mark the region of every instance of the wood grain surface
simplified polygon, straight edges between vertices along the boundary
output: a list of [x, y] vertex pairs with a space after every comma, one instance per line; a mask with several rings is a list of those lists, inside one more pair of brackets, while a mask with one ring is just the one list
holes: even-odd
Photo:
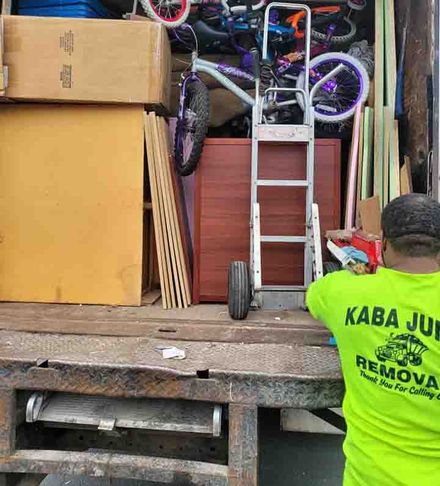
[[[227, 271], [230, 260], [249, 260], [250, 174], [251, 146], [249, 139], [207, 139], [199, 169], [196, 175], [195, 202], [195, 247], [193, 298], [195, 302], [202, 301], [224, 302], [227, 297]], [[261, 230], [264, 235], [303, 235], [305, 228], [305, 190], [301, 188], [278, 188], [264, 187], [259, 189], [259, 200], [261, 204]], [[340, 140], [323, 140], [316, 141], [315, 190], [315, 200], [319, 205], [322, 232], [340, 227]], [[267, 284], [303, 284], [303, 244], [264, 244], [262, 252], [263, 282]], [[266, 144], [261, 147], [260, 177], [270, 179], [305, 179], [305, 146], [288, 144]]]

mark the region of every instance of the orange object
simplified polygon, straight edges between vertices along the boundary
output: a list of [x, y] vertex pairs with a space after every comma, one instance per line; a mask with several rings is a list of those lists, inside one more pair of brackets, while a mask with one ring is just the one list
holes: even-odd
[[[294, 35], [296, 39], [303, 39], [305, 36], [305, 30], [299, 28], [299, 23], [303, 20], [306, 15], [306, 11], [301, 11], [297, 13], [290, 16], [286, 19], [289, 24], [293, 27], [295, 31]], [[338, 13], [342, 10], [340, 6], [325, 6], [312, 9], [312, 17], [314, 13], [324, 13], [331, 14]]]

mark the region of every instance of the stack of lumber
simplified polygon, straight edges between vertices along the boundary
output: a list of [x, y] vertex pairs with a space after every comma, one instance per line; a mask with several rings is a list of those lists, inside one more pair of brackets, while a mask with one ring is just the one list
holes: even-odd
[[154, 230], [159, 273], [162, 295], [163, 309], [177, 308], [186, 308], [191, 302], [191, 297], [188, 272], [187, 268], [176, 200], [175, 186], [169, 151], [169, 145], [168, 127], [164, 119], [155, 115], [155, 113], [145, 113], [144, 120], [148, 167], [152, 204]]
[[359, 217], [360, 202], [374, 196], [378, 198], [381, 210], [389, 202], [400, 195], [412, 191], [409, 159], [401, 167], [399, 149], [399, 124], [395, 117], [397, 72], [395, 22], [395, 0], [375, 0], [375, 73], [369, 100], [366, 107], [360, 107], [355, 114], [353, 126], [353, 134], [348, 169], [345, 216], [345, 228], [349, 229], [360, 224]]

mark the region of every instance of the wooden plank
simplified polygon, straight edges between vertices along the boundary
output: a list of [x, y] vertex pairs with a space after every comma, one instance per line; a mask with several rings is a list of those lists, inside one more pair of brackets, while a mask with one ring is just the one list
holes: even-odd
[[344, 225], [345, 229], [353, 229], [355, 222], [355, 213], [356, 193], [357, 175], [358, 159], [360, 136], [360, 125], [362, 110], [362, 106], [360, 103], [356, 109], [353, 126], [351, 150], [350, 150], [348, 174], [347, 181], [345, 216], [345, 223]]
[[400, 195], [400, 168], [399, 145], [399, 125], [397, 120], [393, 120], [390, 154], [390, 201], [396, 198]]
[[[174, 163], [172, 157], [168, 155], [166, 169], [168, 176], [170, 191], [172, 198], [173, 206], [172, 204], [173, 219], [176, 229], [176, 235], [182, 273], [183, 288], [182, 288], [187, 304], [191, 305], [191, 297], [190, 274], [187, 256], [184, 245], [184, 218], [180, 218], [179, 209], [180, 198], [179, 189], [174, 178]], [[163, 117], [162, 119], [162, 134], [164, 138], [164, 144], [170, 152], [172, 145], [170, 142], [170, 136], [167, 123]]]
[[11, 15], [12, 7], [12, 0], [2, 0], [1, 16], [2, 15]]
[[410, 159], [408, 156], [404, 156], [404, 163], [400, 170], [400, 191], [402, 195], [414, 192], [413, 191], [411, 170], [410, 163]]
[[384, 108], [384, 123], [383, 140], [384, 144], [383, 159], [383, 197], [382, 202], [384, 207], [389, 201], [389, 190], [390, 168], [390, 157], [391, 141], [393, 126], [393, 116], [392, 109], [386, 105]]
[[[152, 210], [149, 214], [149, 252], [147, 256], [149, 260], [148, 265], [148, 273], [147, 286], [148, 290], [153, 290], [154, 276], [157, 256], [156, 245], [154, 234], [154, 227], [153, 214]], [[143, 258], [146, 258], [145, 254]], [[154, 258], [156, 254], [156, 259]]]
[[373, 152], [373, 143], [374, 121], [374, 111], [371, 107], [366, 107], [364, 117], [364, 126], [363, 149], [363, 164], [361, 199], [365, 199], [373, 195], [373, 162], [372, 158]]
[[385, 69], [384, 73], [385, 79], [385, 104], [391, 108], [394, 117], [395, 110], [396, 96], [397, 70], [395, 22], [395, 0], [386, 0], [384, 3], [384, 19], [385, 49]]
[[156, 246], [158, 261], [158, 266], [162, 291], [162, 304], [164, 309], [167, 309], [171, 307], [171, 298], [166, 266], [165, 255], [165, 244], [163, 239], [162, 222], [160, 211], [160, 206], [154, 159], [155, 156], [153, 146], [154, 142], [149, 120], [146, 112], [144, 115], [144, 121], [145, 139], [147, 154], [147, 160], [149, 172], [149, 179], [152, 198], [152, 205]]
[[374, 86], [374, 179], [374, 195], [379, 196], [381, 205], [383, 208], [384, 200], [384, 140], [383, 136], [384, 128], [384, 113], [383, 109], [384, 105], [384, 20], [383, 16], [384, 8], [384, 0], [376, 0], [375, 5], [375, 61]]
[[361, 201], [359, 209], [362, 228], [364, 232], [378, 236], [380, 236], [381, 232], [381, 216], [380, 201], [378, 196], [375, 196]]
[[166, 175], [168, 191], [170, 198], [172, 224], [175, 237], [177, 257], [178, 257], [178, 267], [182, 296], [185, 307], [191, 303], [191, 293], [187, 268], [182, 239], [182, 232], [180, 226], [180, 221], [178, 215], [176, 198], [179, 196], [175, 193], [172, 177], [171, 161], [168, 150], [170, 146], [168, 134], [168, 128], [164, 118], [160, 118], [159, 122], [161, 145], [164, 151], [164, 159], [163, 161]]
[[167, 243], [166, 248], [166, 252], [168, 264], [170, 289], [172, 289], [172, 305], [181, 308], [183, 306], [181, 297], [176, 252], [176, 244], [171, 219], [170, 196], [165, 173], [163, 155], [163, 145], [159, 133], [159, 129], [155, 113], [151, 112], [149, 116], [155, 142], [154, 146], [155, 154], [155, 167], [157, 176], [160, 199], [162, 203], [163, 211], [163, 219], [165, 231], [164, 239]]
[[172, 260], [173, 250], [170, 239], [169, 216], [168, 218], [166, 202], [164, 195], [164, 188], [162, 178], [162, 173], [160, 169], [160, 149], [157, 128], [155, 122], [155, 113], [151, 112], [149, 115], [151, 133], [152, 133], [155, 171], [158, 194], [162, 233], [164, 243], [166, 271], [165, 274], [168, 283], [170, 295], [170, 304], [173, 309], [177, 305], [176, 294], [174, 282], [173, 260]]
[[359, 142], [358, 156], [357, 171], [357, 177], [356, 200], [356, 217], [355, 226], [358, 227], [359, 225], [359, 203], [361, 199], [362, 186], [363, 166], [364, 142], [365, 126], [364, 120], [365, 116], [364, 110], [361, 114], [359, 133], [360, 131]]
[[159, 145], [161, 149], [161, 171], [162, 169], [165, 185], [165, 194], [169, 210], [172, 249], [175, 255], [176, 265], [175, 277], [176, 281], [176, 289], [179, 305], [185, 308], [188, 306], [187, 296], [184, 292], [184, 284], [181, 249], [181, 245], [179, 245], [180, 235], [178, 224], [176, 224], [176, 211], [174, 195], [172, 184], [170, 179], [168, 141], [165, 139], [167, 130], [165, 120], [162, 118], [157, 117], [156, 120], [159, 138]]
[[141, 301], [143, 307], [144, 306], [152, 305], [155, 303], [160, 299], [161, 295], [161, 291], [159, 290], [150, 290], [150, 291], [144, 294]]
[[[3, 18], [0, 18], [0, 96], [4, 96], [6, 87], [5, 83], [6, 83], [4, 68], [3, 63], [3, 48], [4, 44], [3, 35]], [[2, 15], [3, 13], [3, 8], [6, 1], [7, 0], [3, 0], [2, 7]]]

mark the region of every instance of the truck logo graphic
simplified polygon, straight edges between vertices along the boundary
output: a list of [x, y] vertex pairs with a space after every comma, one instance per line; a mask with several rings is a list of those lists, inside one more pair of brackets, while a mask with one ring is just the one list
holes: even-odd
[[386, 344], [378, 347], [375, 352], [377, 359], [382, 362], [389, 361], [395, 362], [401, 366], [406, 366], [409, 364], [413, 366], [420, 366], [422, 363], [422, 354], [427, 351], [428, 347], [419, 339], [415, 336], [411, 334], [401, 334], [396, 336], [392, 333], [387, 340]]

